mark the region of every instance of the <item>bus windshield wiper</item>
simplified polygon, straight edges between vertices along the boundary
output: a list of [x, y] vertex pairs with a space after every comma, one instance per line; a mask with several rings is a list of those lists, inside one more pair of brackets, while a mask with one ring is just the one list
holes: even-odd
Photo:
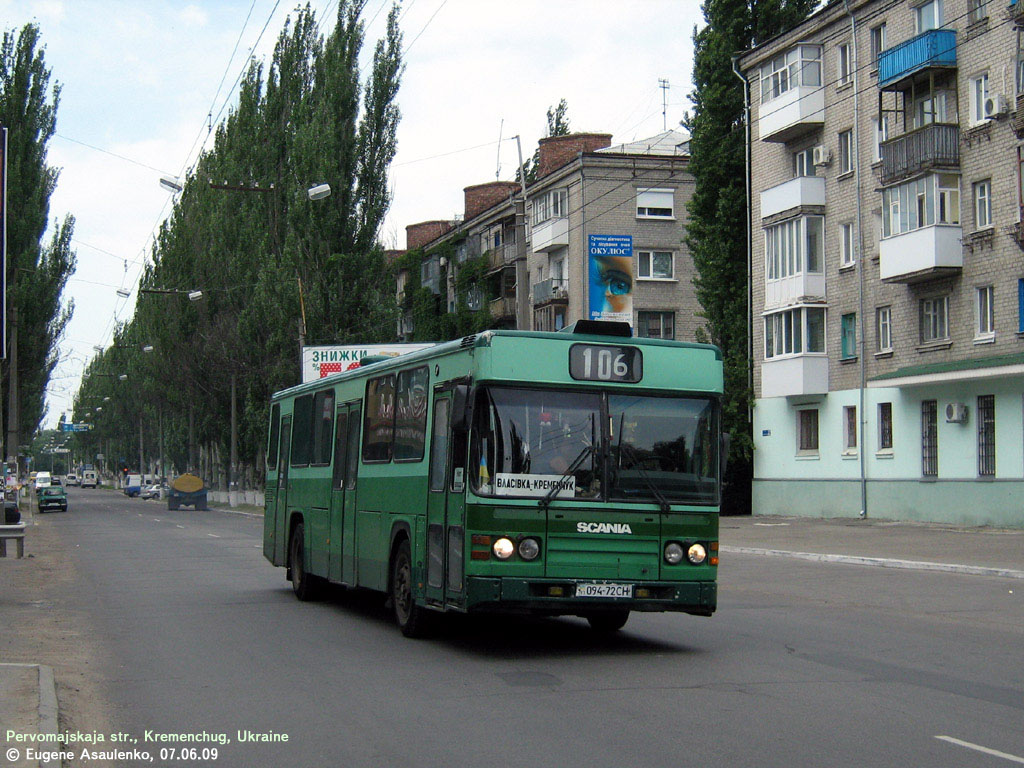
[[592, 454], [596, 451], [592, 446], [586, 445], [544, 497], [539, 501], [539, 508], [546, 509], [552, 499], [562, 488], [562, 482], [573, 474], [579, 467], [587, 456]]
[[640, 462], [637, 459], [637, 455], [634, 448], [630, 445], [620, 445], [620, 451], [624, 450], [627, 451], [633, 463], [629, 469], [636, 469], [641, 478], [653, 494], [659, 505], [661, 512], [666, 513], [670, 511], [670, 504], [647, 473], [642, 467]]

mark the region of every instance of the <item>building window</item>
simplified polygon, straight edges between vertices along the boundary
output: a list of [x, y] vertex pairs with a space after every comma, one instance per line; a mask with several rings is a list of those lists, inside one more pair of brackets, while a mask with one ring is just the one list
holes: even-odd
[[637, 319], [637, 337], [674, 340], [675, 336], [674, 327], [674, 312], [652, 311], [639, 311]]
[[670, 251], [637, 251], [637, 261], [638, 279], [674, 279], [674, 254]]
[[990, 340], [995, 336], [994, 322], [994, 309], [993, 305], [994, 291], [994, 286], [985, 286], [976, 289], [975, 314], [976, 323], [975, 330], [975, 340]]
[[852, 74], [852, 57], [850, 44], [844, 43], [837, 46], [838, 64], [838, 74], [837, 85], [842, 86], [851, 82]]
[[936, 123], [957, 123], [956, 95], [954, 91], [946, 90], [939, 90], [931, 94], [919, 97], [913, 102], [913, 128], [915, 129]]
[[853, 153], [852, 130], [847, 130], [838, 133], [839, 157], [839, 173], [844, 174], [853, 171]]
[[857, 406], [845, 406], [843, 410], [844, 420], [844, 441], [843, 445], [844, 453], [852, 453], [856, 452], [857, 446]]
[[960, 221], [959, 176], [953, 174], [933, 174], [896, 186], [883, 189], [883, 238], [895, 236], [937, 224], [957, 225]]
[[766, 279], [771, 280], [781, 279], [804, 273], [821, 274], [823, 269], [823, 238], [824, 216], [806, 216], [789, 220], [765, 229], [766, 261]]
[[817, 454], [819, 450], [818, 417], [818, 409], [805, 409], [797, 412], [798, 420], [798, 452], [808, 454]]
[[873, 63], [876, 67], [880, 55], [885, 50], [886, 44], [886, 24], [882, 23], [870, 29], [870, 35], [871, 57]]
[[916, 32], [919, 34], [931, 30], [937, 29], [941, 27], [943, 23], [943, 15], [942, 0], [931, 0], [920, 5], [914, 9]]
[[880, 353], [888, 352], [892, 351], [891, 306], [884, 306], [876, 309], [876, 351]]
[[842, 359], [855, 359], [857, 356], [856, 341], [856, 313], [842, 314], [841, 321], [841, 355]]
[[883, 116], [880, 121], [877, 117], [872, 119], [872, 124], [874, 128], [874, 133], [876, 140], [873, 147], [873, 162], [877, 163], [881, 161], [881, 145], [888, 140], [888, 118]]
[[893, 435], [892, 406], [891, 402], [878, 403], [878, 438], [880, 451], [891, 451], [893, 446]]
[[532, 222], [535, 226], [553, 218], [563, 218], [567, 216], [567, 189], [557, 189], [542, 194], [532, 201]]
[[948, 296], [925, 298], [920, 301], [920, 341], [925, 344], [933, 342], [949, 340], [948, 319]]
[[813, 148], [809, 148], [794, 153], [794, 177], [801, 177], [816, 176], [816, 167], [813, 162]]
[[674, 217], [674, 191], [670, 189], [637, 189], [637, 218], [647, 218], [670, 219]]
[[983, 123], [985, 119], [984, 103], [988, 96], [988, 74], [986, 73], [970, 79], [969, 83], [970, 105], [970, 120], [972, 125], [977, 125]]
[[937, 417], [937, 402], [934, 400], [922, 401], [922, 475], [926, 477], [936, 477], [938, 473]]
[[852, 266], [855, 262], [854, 237], [854, 225], [851, 223], [845, 223], [840, 225], [840, 267]]
[[783, 54], [777, 56], [761, 68], [760, 75], [762, 104], [778, 97], [795, 87], [804, 86], [817, 87], [821, 85], [821, 46], [813, 45], [800, 45]]
[[765, 359], [812, 353], [825, 354], [825, 309], [816, 307], [802, 307], [772, 314], [765, 317]]
[[983, 180], [973, 184], [973, 192], [976, 229], [982, 229], [992, 227], [991, 202], [991, 180]]
[[971, 24], [977, 23], [987, 19], [988, 15], [987, 10], [987, 0], [968, 0], [968, 23]]
[[984, 477], [994, 477], [996, 473], [995, 413], [995, 403], [993, 395], [983, 395], [977, 397], [978, 447], [978, 475]]

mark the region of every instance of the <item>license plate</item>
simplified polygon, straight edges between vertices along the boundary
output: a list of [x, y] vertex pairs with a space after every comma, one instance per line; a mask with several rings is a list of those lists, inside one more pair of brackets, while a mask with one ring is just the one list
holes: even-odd
[[591, 598], [632, 598], [633, 594], [633, 585], [629, 584], [593, 583], [582, 583], [577, 585], [576, 590], [576, 597]]

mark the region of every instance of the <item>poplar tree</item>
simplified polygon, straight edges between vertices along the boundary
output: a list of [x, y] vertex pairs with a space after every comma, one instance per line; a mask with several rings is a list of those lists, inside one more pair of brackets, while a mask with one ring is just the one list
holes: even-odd
[[695, 179], [695, 191], [688, 205], [689, 219], [686, 238], [697, 272], [694, 285], [704, 313], [711, 342], [722, 348], [725, 371], [725, 397], [723, 405], [723, 429], [733, 436], [722, 511], [749, 514], [753, 447], [749, 418], [752, 395], [749, 384], [747, 305], [747, 216], [743, 83], [733, 72], [733, 57], [779, 34], [805, 19], [818, 4], [818, 0], [703, 0], [702, 9], [706, 26], [694, 33], [693, 112], [684, 122], [691, 135], [691, 158], [689, 168]]
[[[9, 358], [3, 365], [4, 416], [7, 438], [6, 455], [17, 455], [19, 442], [26, 442], [43, 419], [46, 387], [58, 359], [57, 347], [74, 307], [62, 299], [66, 283], [75, 268], [75, 256], [70, 246], [74, 224], [72, 217], [53, 223], [51, 238], [44, 243], [49, 220], [49, 201], [58, 181], [58, 172], [47, 163], [47, 146], [55, 131], [61, 86], [50, 84], [51, 71], [46, 66], [37, 25], [27, 24], [17, 34], [6, 30], [0, 43], [0, 124], [8, 129], [7, 248], [7, 318]], [[17, 387], [12, 387], [12, 366], [16, 366]]]

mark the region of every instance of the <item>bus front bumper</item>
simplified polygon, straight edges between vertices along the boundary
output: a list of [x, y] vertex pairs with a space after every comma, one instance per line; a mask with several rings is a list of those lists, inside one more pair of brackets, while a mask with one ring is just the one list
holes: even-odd
[[640, 582], [618, 581], [614, 585], [631, 587], [632, 597], [582, 597], [577, 594], [577, 587], [594, 582], [559, 579], [531, 579], [500, 577], [466, 577], [466, 607], [469, 612], [521, 612], [550, 615], [577, 615], [602, 611], [627, 609], [633, 611], [660, 612], [672, 611], [704, 616], [711, 616], [717, 606], [717, 583], [712, 581], [668, 582]]

